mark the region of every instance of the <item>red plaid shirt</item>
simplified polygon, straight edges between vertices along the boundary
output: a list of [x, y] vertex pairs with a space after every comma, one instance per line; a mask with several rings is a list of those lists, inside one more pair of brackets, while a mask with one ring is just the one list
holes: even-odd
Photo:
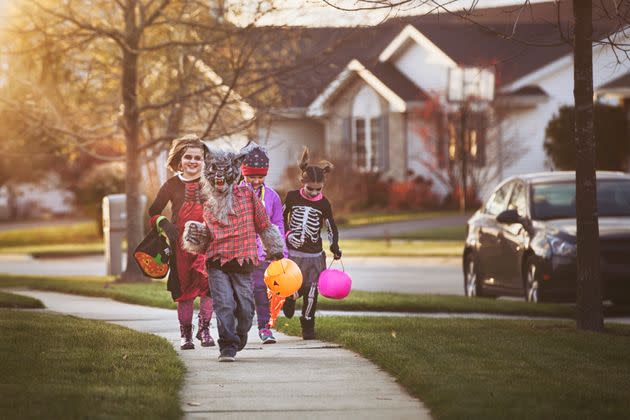
[[221, 266], [231, 260], [236, 259], [240, 265], [249, 260], [258, 264], [258, 254], [256, 242], [256, 234], [262, 232], [272, 226], [264, 206], [251, 189], [245, 186], [233, 186], [233, 206], [234, 214], [228, 215], [228, 222], [227, 226], [217, 220], [207, 206], [204, 206], [204, 221], [211, 231], [212, 239], [209, 244], [206, 254], [208, 260], [215, 260], [220, 259]]

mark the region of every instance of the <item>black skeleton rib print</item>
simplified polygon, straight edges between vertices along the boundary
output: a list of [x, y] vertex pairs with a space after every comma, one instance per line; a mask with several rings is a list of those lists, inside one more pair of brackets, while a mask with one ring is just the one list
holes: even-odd
[[321, 231], [325, 224], [328, 234], [328, 238], [331, 244], [337, 245], [338, 239], [338, 233], [336, 225], [333, 218], [331, 206], [328, 200], [324, 197], [316, 201], [312, 201], [304, 198], [298, 190], [288, 192], [284, 205], [284, 219], [287, 243], [287, 248], [307, 253], [318, 253], [322, 251]]

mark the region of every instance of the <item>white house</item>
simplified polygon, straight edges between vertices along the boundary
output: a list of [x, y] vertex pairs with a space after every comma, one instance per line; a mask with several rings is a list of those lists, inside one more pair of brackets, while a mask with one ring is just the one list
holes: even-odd
[[[272, 185], [283, 186], [286, 166], [295, 165], [304, 144], [326, 158], [367, 171], [378, 171], [393, 179], [402, 179], [410, 172], [437, 180], [437, 174], [456, 151], [458, 120], [440, 116], [448, 130], [436, 130], [436, 118], [427, 118], [428, 110], [438, 104], [446, 113], [459, 111], [459, 104], [452, 101], [457, 81], [453, 75], [462, 75], [453, 70], [473, 70], [477, 84], [471, 87], [474, 93], [493, 96], [493, 107], [503, 109], [500, 120], [494, 111], [487, 119], [477, 117], [488, 113], [489, 106], [477, 101], [469, 104], [468, 137], [471, 165], [492, 167], [494, 176], [483, 185], [486, 189], [501, 178], [511, 175], [550, 169], [543, 148], [546, 125], [560, 106], [573, 104], [573, 66], [571, 46], [564, 42], [556, 22], [567, 23], [572, 16], [569, 1], [531, 4], [531, 9], [517, 20], [515, 6], [477, 10], [472, 23], [453, 16], [427, 15], [392, 19], [376, 27], [354, 28], [300, 28], [304, 40], [295, 52], [298, 61], [321, 57], [308, 70], [291, 74], [280, 80], [286, 106], [259, 120], [258, 139], [270, 149], [271, 170], [267, 181]], [[597, 97], [625, 105], [623, 99], [630, 94], [630, 63], [624, 55], [616, 54], [608, 45], [593, 45], [594, 61], [594, 85]], [[625, 39], [618, 25], [600, 10], [594, 20], [594, 33], [599, 40], [610, 35]], [[444, 186], [436, 182], [436, 191], [445, 192]], [[510, 36], [497, 36], [499, 32]]]

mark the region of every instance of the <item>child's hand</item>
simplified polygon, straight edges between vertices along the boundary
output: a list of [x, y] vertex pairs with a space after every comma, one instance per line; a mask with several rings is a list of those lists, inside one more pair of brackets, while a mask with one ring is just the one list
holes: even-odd
[[333, 258], [336, 260], [340, 259], [342, 255], [342, 251], [340, 249], [337, 244], [334, 244], [330, 246], [330, 250], [333, 254]]
[[270, 259], [273, 261], [276, 261], [281, 259], [284, 258], [284, 254], [281, 252], [282, 253], [277, 253], [270, 255]]
[[193, 253], [202, 253], [206, 250], [208, 242], [213, 239], [211, 233], [204, 223], [193, 221], [186, 222], [183, 237], [183, 248], [187, 251]]
[[168, 238], [170, 246], [173, 247], [177, 246], [178, 240], [179, 235], [176, 227], [166, 218], [162, 218], [159, 222], [159, 226]]

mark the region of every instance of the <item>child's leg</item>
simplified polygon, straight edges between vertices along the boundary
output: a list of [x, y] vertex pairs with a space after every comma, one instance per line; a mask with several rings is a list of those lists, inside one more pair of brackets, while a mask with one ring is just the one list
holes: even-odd
[[269, 302], [267, 294], [267, 287], [264, 281], [264, 273], [269, 264], [266, 262], [261, 262], [254, 270], [251, 275], [253, 284], [253, 288], [258, 329], [266, 328], [269, 322], [270, 316]]
[[194, 302], [194, 298], [189, 300], [181, 301], [177, 302], [177, 307], [178, 319], [180, 324], [185, 326], [192, 325], [193, 314]]
[[251, 327], [255, 310], [255, 305], [252, 290], [252, 284], [251, 273], [246, 274], [240, 273], [228, 273], [229, 275], [234, 292], [234, 297], [236, 301], [235, 315], [237, 320], [236, 333], [239, 338], [240, 343], [237, 350], [241, 350], [245, 345], [247, 341], [247, 335]]
[[177, 304], [178, 319], [180, 324], [180, 338], [181, 336], [180, 348], [183, 350], [194, 349], [194, 344], [192, 340], [192, 329], [193, 307], [194, 299], [188, 299], [190, 300], [179, 301]]
[[302, 314], [300, 320], [302, 328], [302, 335], [304, 339], [315, 339], [315, 333], [314, 329], [315, 319], [315, 315], [317, 307], [318, 289], [318, 281], [319, 275], [326, 267], [325, 253], [318, 257], [302, 259], [300, 268], [302, 269], [303, 277], [303, 286], [300, 291], [303, 297]]
[[[235, 356], [237, 350], [240, 343], [240, 339], [236, 333], [236, 320], [235, 315], [236, 305], [235, 294], [229, 274], [213, 267], [208, 267], [208, 277], [213, 301], [214, 311], [216, 317], [219, 335], [218, 343], [222, 355]], [[249, 290], [251, 296], [251, 284]]]
[[200, 340], [203, 347], [210, 347], [215, 345], [214, 341], [211, 335], [209, 330], [213, 307], [212, 298], [206, 295], [202, 295], [200, 298], [200, 307], [199, 314], [198, 331], [196, 337]]
[[210, 321], [212, 317], [213, 311], [213, 299], [209, 296], [204, 295], [200, 297], [200, 306], [199, 315], [200, 319]]

